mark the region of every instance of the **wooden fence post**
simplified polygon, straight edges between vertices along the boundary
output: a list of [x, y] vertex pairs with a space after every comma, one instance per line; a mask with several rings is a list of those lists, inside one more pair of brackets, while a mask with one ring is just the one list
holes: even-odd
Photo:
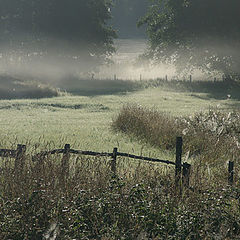
[[69, 176], [69, 166], [70, 152], [69, 154], [70, 148], [70, 144], [66, 144], [64, 148], [64, 151], [62, 160], [61, 164], [62, 176], [64, 180], [66, 176]]
[[182, 156], [182, 146], [183, 144], [182, 137], [177, 137], [176, 144], [176, 154], [175, 171], [175, 185], [176, 189], [179, 189], [181, 185], [180, 183], [181, 177], [181, 168], [182, 158], [181, 160]]
[[17, 173], [21, 173], [23, 171], [25, 163], [25, 157], [24, 157], [26, 150], [26, 145], [22, 145], [18, 144], [17, 146], [16, 155], [15, 164], [14, 168]]
[[234, 176], [234, 162], [233, 161], [229, 161], [228, 168], [228, 184], [231, 185], [233, 184]]
[[116, 175], [116, 163], [118, 150], [119, 149], [115, 148], [113, 150], [113, 158], [111, 164], [111, 170], [115, 177]]
[[191, 84], [192, 80], [192, 75], [191, 74], [189, 79]]
[[191, 165], [187, 163], [183, 163], [183, 177], [182, 182], [183, 180], [183, 186], [187, 188], [189, 187], [190, 179], [190, 175]]
[[165, 76], [165, 81], [168, 82], [168, 75]]

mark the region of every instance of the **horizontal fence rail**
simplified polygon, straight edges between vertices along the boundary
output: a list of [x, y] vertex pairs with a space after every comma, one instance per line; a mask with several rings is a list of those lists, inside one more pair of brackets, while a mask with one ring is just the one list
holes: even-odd
[[[113, 155], [113, 153], [97, 152], [90, 151], [86, 151], [70, 149], [68, 151], [69, 154], [74, 154], [90, 156], [108, 157], [112, 157]], [[67, 152], [66, 151], [65, 149], [54, 149], [56, 150], [47, 151], [39, 153], [33, 156], [32, 157], [32, 161], [34, 161], [34, 162], [41, 158], [45, 157], [49, 155], [59, 154], [63, 154]]]
[[153, 162], [165, 163], [166, 164], [172, 165], [176, 165], [176, 163], [168, 160], [163, 160], [147, 157], [139, 156], [126, 153], [117, 152], [117, 156], [119, 156], [131, 158], [141, 160]]
[[[118, 148], [114, 148], [112, 152], [97, 152], [91, 151], [75, 150], [70, 148], [70, 144], [65, 145], [64, 149], [56, 149], [49, 151], [44, 151], [32, 156], [32, 161], [41, 164], [43, 163], [45, 157], [56, 154], [63, 154], [62, 158], [61, 165], [63, 180], [69, 175], [69, 168], [70, 154], [71, 154], [100, 157], [108, 157], [112, 158], [111, 163], [111, 170], [115, 177], [117, 174], [117, 157], [123, 157], [150, 162], [161, 163], [170, 165], [175, 166], [175, 183], [176, 189], [180, 189], [180, 194], [182, 187], [190, 188], [191, 165], [187, 162], [182, 163], [182, 152], [183, 142], [182, 137], [178, 137], [176, 141], [176, 157], [175, 161], [165, 160], [154, 158], [135, 155], [127, 153], [118, 152]], [[25, 158], [26, 146], [18, 144], [16, 150], [10, 149], [0, 149], [0, 158], [15, 158], [14, 170], [17, 174], [21, 173], [24, 167], [25, 163]], [[234, 181], [234, 162], [229, 161], [228, 170], [228, 184], [232, 185]]]
[[[116, 152], [117, 157], [118, 156], [130, 158], [140, 160], [163, 163], [172, 165], [176, 165], [176, 163], [172, 161], [153, 158], [140, 156], [126, 153], [118, 152]], [[103, 152], [84, 151], [80, 150], [69, 149], [68, 152], [68, 153], [73, 154], [90, 156], [109, 157], [113, 157], [113, 153]], [[54, 149], [56, 150], [47, 151], [39, 153], [31, 158], [33, 161], [37, 161], [39, 158], [49, 156], [47, 155], [62, 154], [66, 153], [66, 150], [64, 149]], [[182, 165], [183, 167], [183, 164]]]

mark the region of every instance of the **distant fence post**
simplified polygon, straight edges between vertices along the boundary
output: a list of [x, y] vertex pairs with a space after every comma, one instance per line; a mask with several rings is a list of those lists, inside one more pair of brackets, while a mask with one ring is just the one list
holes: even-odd
[[14, 165], [15, 172], [20, 173], [23, 171], [25, 163], [25, 157], [24, 157], [26, 150], [26, 145], [22, 145], [18, 144], [17, 147], [16, 153], [15, 166]]
[[69, 166], [70, 152], [69, 154], [70, 148], [70, 144], [66, 144], [64, 148], [64, 151], [62, 160], [61, 164], [62, 176], [64, 180], [65, 178], [65, 176], [69, 176]]
[[118, 150], [119, 149], [115, 148], [113, 150], [113, 158], [111, 164], [111, 170], [114, 175], [115, 177], [116, 175], [116, 166], [117, 154]]
[[168, 75], [165, 76], [165, 81], [168, 82]]
[[183, 142], [182, 137], [177, 137], [176, 144], [176, 154], [175, 171], [175, 185], [176, 189], [179, 189], [181, 184], [180, 185], [181, 175], [181, 171], [182, 155], [182, 148]]
[[233, 161], [229, 161], [228, 168], [228, 184], [231, 185], [233, 184], [234, 176], [234, 162]]
[[187, 188], [189, 187], [190, 179], [190, 177], [191, 165], [187, 163], [183, 163], [183, 177], [182, 182], [183, 180], [183, 186]]
[[222, 78], [223, 83], [226, 79], [225, 75], [223, 73]]
[[189, 78], [191, 84], [192, 81], [192, 76], [191, 74]]

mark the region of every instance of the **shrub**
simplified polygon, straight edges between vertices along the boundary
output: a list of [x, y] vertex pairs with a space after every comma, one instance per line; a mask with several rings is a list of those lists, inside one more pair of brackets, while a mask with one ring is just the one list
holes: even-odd
[[25, 99], [32, 98], [46, 98], [59, 96], [63, 94], [64, 93], [62, 93], [56, 89], [49, 86], [45, 84], [40, 84], [35, 81], [25, 81], [7, 76], [0, 76], [0, 99], [18, 99], [27, 98]]
[[125, 105], [122, 109], [116, 119], [114, 119], [112, 126], [114, 130], [118, 130], [124, 133], [128, 134], [132, 134], [140, 140], [146, 141], [152, 145], [159, 146], [163, 148], [170, 149], [175, 146], [175, 140], [178, 135], [180, 135], [181, 131], [175, 123], [174, 118], [164, 113], [160, 113], [154, 110], [149, 110], [140, 106], [136, 105]]
[[190, 156], [200, 156], [205, 162], [212, 163], [221, 160], [225, 161], [233, 158], [237, 158], [240, 152], [240, 112], [229, 112], [229, 113], [211, 110], [207, 113], [198, 113], [193, 116], [188, 117], [176, 118], [170, 116], [165, 113], [147, 109], [137, 105], [128, 105], [123, 107], [121, 111], [113, 122], [112, 126], [115, 131], [120, 131], [127, 134], [133, 135], [138, 139], [154, 146], [164, 149], [173, 150], [175, 146], [176, 137], [182, 135], [184, 140], [184, 151]]

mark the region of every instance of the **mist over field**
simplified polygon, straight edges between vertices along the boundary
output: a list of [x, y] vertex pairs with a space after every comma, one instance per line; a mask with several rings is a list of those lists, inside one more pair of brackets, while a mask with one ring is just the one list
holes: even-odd
[[240, 239], [240, 157], [240, 0], [44, 0], [0, 0], [0, 240], [68, 240], [72, 239], [127, 240]]
[[45, 46], [44, 51], [39, 51], [38, 46], [29, 48], [23, 46], [21, 51], [8, 48], [3, 49], [0, 58], [0, 74], [28, 80], [38, 80], [44, 82], [56, 82], [66, 77], [82, 78], [87, 79], [91, 79], [93, 75], [97, 79], [112, 79], [116, 78], [126, 80], [132, 80], [160, 78], [165, 77], [165, 75], [172, 76], [174, 75], [174, 67], [166, 64], [160, 64], [156, 66], [144, 65], [138, 57], [147, 50], [147, 39], [116, 39], [114, 42], [114, 46], [117, 50], [109, 57], [110, 63], [102, 63], [90, 57], [87, 60], [87, 56], [84, 45], [72, 45], [66, 42], [57, 40], [52, 40], [49, 46]]
[[39, 46], [36, 44], [31, 47], [24, 45], [21, 49], [17, 49], [6, 47], [2, 52], [0, 62], [0, 69], [2, 74], [5, 74], [20, 77], [26, 77], [33, 78], [45, 81], [49, 81], [56, 80], [65, 76], [66, 75], [75, 75], [86, 74], [97, 66], [100, 62], [95, 61], [88, 53], [84, 44], [74, 43], [69, 43], [69, 42], [56, 39], [50, 41], [48, 40], [45, 46]]
[[[52, 1], [47, 4], [36, 1], [32, 5], [26, 1], [20, 3], [8, 2], [2, 1], [5, 6], [2, 11], [2, 23], [0, 29], [3, 33], [0, 39], [1, 46], [0, 57], [0, 73], [2, 76], [6, 75], [17, 79], [30, 81], [32, 80], [57, 85], [57, 81], [62, 81], [71, 78], [78, 79], [119, 79], [136, 80], [162, 77], [173, 75], [173, 68], [166, 65], [160, 64], [156, 67], [151, 67], [147, 64], [143, 65], [139, 58], [140, 55], [147, 51], [148, 46], [147, 42], [146, 27], [137, 28], [137, 20], [146, 13], [149, 4], [147, 0], [143, 0], [139, 5], [139, 1], [114, 1], [114, 5], [104, 4], [100, 1], [89, 5], [85, 3], [72, 2], [66, 10], [64, 1], [58, 2]], [[95, 12], [99, 18], [93, 22]], [[81, 15], [76, 15], [77, 8]], [[110, 14], [112, 14], [112, 20]]]

